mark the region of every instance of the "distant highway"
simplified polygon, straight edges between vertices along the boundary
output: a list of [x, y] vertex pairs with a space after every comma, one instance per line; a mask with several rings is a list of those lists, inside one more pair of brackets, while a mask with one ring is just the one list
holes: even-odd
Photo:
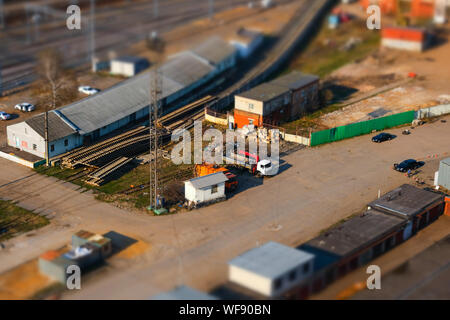
[[[82, 23], [82, 30], [68, 30], [65, 26], [65, 20], [60, 17], [41, 22], [38, 27], [34, 24], [8, 28], [0, 34], [0, 63], [3, 89], [8, 90], [34, 80], [33, 70], [36, 53], [47, 47], [57, 47], [64, 53], [64, 57], [71, 67], [86, 64], [89, 60], [89, 28], [86, 22]], [[104, 54], [111, 50], [124, 51], [132, 44], [142, 40], [154, 29], [161, 33], [193, 20], [209, 16], [209, 1], [187, 0], [171, 0], [159, 1], [158, 12], [158, 19], [154, 19], [154, 2], [150, 0], [145, 2], [131, 3], [125, 8], [116, 6], [110, 8], [106, 7], [96, 8], [95, 35], [96, 55]], [[214, 12], [218, 12], [235, 7], [248, 4], [249, 0], [215, 0]], [[82, 11], [83, 19], [89, 18], [89, 12]], [[287, 3], [294, 0], [278, 0], [274, 3]], [[260, 1], [253, 1], [256, 6]]]

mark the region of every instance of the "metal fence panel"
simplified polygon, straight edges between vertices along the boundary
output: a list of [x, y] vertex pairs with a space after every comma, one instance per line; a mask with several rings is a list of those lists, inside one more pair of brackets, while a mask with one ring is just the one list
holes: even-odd
[[327, 143], [341, 140], [361, 135], [370, 133], [374, 130], [382, 130], [404, 124], [410, 123], [414, 120], [415, 112], [412, 111], [405, 112], [360, 122], [325, 130], [315, 132], [311, 134], [311, 146], [315, 146]]

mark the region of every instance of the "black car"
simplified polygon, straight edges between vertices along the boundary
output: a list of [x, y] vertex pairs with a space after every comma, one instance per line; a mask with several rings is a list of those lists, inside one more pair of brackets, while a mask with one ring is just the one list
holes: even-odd
[[400, 172], [406, 172], [409, 170], [414, 170], [424, 165], [424, 162], [422, 161], [417, 161], [413, 159], [407, 159], [409, 160], [405, 160], [399, 164], [394, 164], [394, 169]]
[[397, 136], [387, 133], [380, 133], [372, 138], [373, 143], [374, 142], [381, 143], [381, 142], [394, 139]]

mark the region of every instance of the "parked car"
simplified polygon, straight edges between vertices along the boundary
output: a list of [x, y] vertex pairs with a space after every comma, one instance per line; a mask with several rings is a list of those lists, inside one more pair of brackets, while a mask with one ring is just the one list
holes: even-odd
[[397, 136], [387, 133], [380, 133], [372, 138], [372, 141], [378, 143], [379, 143], [390, 140], [394, 139]]
[[7, 120], [11, 119], [11, 115], [5, 112], [1, 111], [0, 112], [0, 120]]
[[14, 106], [14, 108], [23, 112], [30, 112], [35, 110], [35, 106], [32, 104], [24, 102], [25, 103], [20, 103]]
[[95, 88], [93, 88], [89, 86], [80, 86], [78, 89], [79, 92], [89, 95], [92, 95], [97, 93], [101, 91], [100, 90]]
[[414, 170], [424, 165], [425, 164], [423, 161], [419, 161], [412, 159], [408, 159], [398, 164], [396, 162], [394, 165], [394, 170], [396, 170], [400, 172], [406, 172], [409, 170]]

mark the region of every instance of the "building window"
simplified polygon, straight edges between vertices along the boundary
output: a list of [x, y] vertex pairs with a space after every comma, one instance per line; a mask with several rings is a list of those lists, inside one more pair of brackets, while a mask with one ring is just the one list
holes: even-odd
[[249, 109], [252, 110], [254, 109], [254, 104], [250, 103], [249, 104]]
[[253, 119], [249, 119], [249, 125], [253, 125], [254, 124], [254, 120]]
[[309, 272], [310, 265], [308, 264], [310, 263], [308, 263], [304, 265], [303, 268], [303, 273], [305, 273], [305, 274]]
[[277, 290], [281, 288], [283, 283], [282, 282], [282, 278], [279, 278], [275, 280], [274, 285], [275, 289]]
[[68, 139], [65, 139], [64, 142], [64, 146], [66, 146], [67, 148], [68, 144]]
[[54, 152], [55, 148], [53, 143], [50, 147], [50, 151], [53, 152]]
[[27, 132], [27, 128], [24, 128], [24, 129], [25, 134], [29, 134]]
[[35, 144], [33, 144], [32, 147], [35, 152], [37, 149], [37, 145]]
[[216, 184], [217, 185], [213, 185], [211, 189], [211, 194], [217, 193], [218, 191], [218, 185]]
[[297, 274], [296, 270], [292, 270], [289, 274], [289, 279], [290, 281], [294, 281], [296, 279], [297, 275]]

